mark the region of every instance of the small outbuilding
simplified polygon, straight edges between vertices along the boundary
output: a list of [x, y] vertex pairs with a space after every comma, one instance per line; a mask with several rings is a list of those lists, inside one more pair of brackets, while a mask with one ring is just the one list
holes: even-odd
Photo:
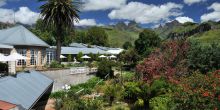
[[16, 76], [8, 76], [1, 78], [0, 79], [0, 97], [1, 103], [4, 103], [4, 106], [0, 106], [1, 107], [3, 108], [12, 107], [12, 108], [16, 106], [20, 108], [25, 108], [23, 109], [17, 109], [20, 110], [28, 110], [38, 108], [44, 106], [45, 106], [53, 87], [53, 80], [42, 74], [36, 71], [28, 71], [30, 72], [25, 72], [17, 73]]

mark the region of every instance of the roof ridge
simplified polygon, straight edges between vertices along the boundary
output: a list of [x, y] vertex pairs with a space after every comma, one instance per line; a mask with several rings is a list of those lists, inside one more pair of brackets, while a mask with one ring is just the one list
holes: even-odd
[[21, 30], [21, 33], [24, 37], [21, 38], [23, 39], [25, 43], [27, 43], [25, 35], [24, 27], [23, 26], [19, 26], [22, 28], [18, 28]]

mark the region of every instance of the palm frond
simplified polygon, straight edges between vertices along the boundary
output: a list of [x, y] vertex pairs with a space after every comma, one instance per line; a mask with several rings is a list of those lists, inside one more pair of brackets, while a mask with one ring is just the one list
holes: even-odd
[[44, 22], [46, 26], [52, 26], [56, 27], [60, 26], [68, 28], [71, 28], [74, 24], [74, 22], [78, 22], [80, 17], [79, 16], [80, 11], [79, 10], [79, 2], [77, 2], [70, 0], [49, 0], [48, 2], [40, 7], [41, 11], [41, 14], [43, 18], [43, 22]]

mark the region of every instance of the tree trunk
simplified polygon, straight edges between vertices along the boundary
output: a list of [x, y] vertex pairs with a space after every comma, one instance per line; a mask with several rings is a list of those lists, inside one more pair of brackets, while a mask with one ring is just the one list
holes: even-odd
[[61, 37], [62, 33], [62, 29], [61, 26], [58, 26], [56, 33], [57, 31], [57, 37], [56, 41], [57, 39], [56, 44], [57, 42], [56, 49], [56, 60], [57, 60], [60, 65], [61, 63], [61, 58], [60, 60], [61, 50], [61, 46], [62, 42], [61, 44], [61, 39], [62, 35]]
[[57, 37], [57, 44], [56, 55], [56, 59], [60, 64], [61, 62], [60, 58], [61, 52], [61, 39], [60, 35], [58, 36]]

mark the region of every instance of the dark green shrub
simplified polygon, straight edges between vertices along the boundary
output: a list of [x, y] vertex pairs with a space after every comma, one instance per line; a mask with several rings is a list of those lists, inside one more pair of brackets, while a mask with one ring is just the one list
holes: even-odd
[[76, 60], [79, 62], [83, 62], [83, 59], [80, 57], [83, 57], [83, 53], [81, 52], [80, 51], [77, 55]]
[[117, 100], [121, 100], [123, 98], [123, 94], [124, 90], [122, 86], [118, 84], [107, 84], [106, 86], [105, 84], [104, 91], [105, 96], [104, 96], [107, 100], [108, 101], [110, 106], [112, 106], [113, 101]]
[[122, 74], [123, 81], [125, 82], [134, 81], [135, 77], [135, 73], [130, 72], [126, 72]]
[[62, 104], [63, 105], [62, 108], [58, 109], [61, 110], [59, 109], [64, 110], [101, 110], [103, 106], [103, 101], [99, 99], [81, 99], [76, 97], [72, 98], [74, 97], [70, 98], [64, 98]]
[[51, 93], [50, 98], [59, 99], [59, 98], [63, 98], [65, 96], [65, 92], [63, 91], [59, 91], [57, 92]]
[[96, 76], [104, 79], [106, 75], [109, 75], [110, 78], [113, 78], [114, 76], [114, 70], [113, 72], [112, 68], [114, 64], [112, 61], [104, 60], [100, 62], [98, 66], [98, 70], [96, 74]]
[[91, 57], [92, 58], [88, 60], [92, 61], [96, 61], [100, 58], [97, 57], [100, 57], [95, 54], [91, 53], [87, 56]]
[[103, 83], [100, 78], [96, 77], [92, 78], [85, 83], [80, 84], [72, 86], [71, 87], [71, 92], [75, 93], [82, 89], [84, 89], [82, 92], [82, 94], [90, 94], [98, 82], [100, 82], [99, 85], [102, 85]]
[[7, 73], [8, 71], [8, 64], [4, 63], [1, 63], [0, 61], [0, 72], [2, 72]]
[[129, 100], [133, 102], [137, 101], [139, 97], [140, 98], [145, 97], [147, 100], [147, 96], [149, 93], [149, 87], [146, 83], [134, 82], [126, 82], [124, 85], [125, 92], [124, 93], [124, 98], [127, 100]]
[[71, 62], [72, 60], [72, 55], [70, 53], [67, 57], [68, 62]]
[[[86, 94], [91, 94], [93, 90], [97, 84], [97, 83], [100, 85], [104, 84], [101, 80], [101, 79], [97, 77], [93, 77], [95, 78], [92, 78], [85, 83], [80, 84], [73, 86], [71, 86], [71, 89], [69, 91], [65, 92], [66, 91], [61, 91], [53, 93], [52, 93], [50, 97], [56, 99], [56, 109], [61, 110], [93, 110], [97, 110], [101, 109], [103, 105], [102, 102], [103, 102], [102, 99], [98, 99], [98, 98], [94, 100], [86, 99], [82, 99], [84, 98], [80, 97]], [[84, 90], [78, 93], [75, 93], [82, 89], [84, 89]], [[97, 82], [101, 82], [99, 83]]]
[[165, 94], [172, 92], [174, 88], [174, 86], [173, 86], [163, 78], [156, 80], [153, 81], [150, 87], [151, 95], [151, 97], [154, 97]]
[[149, 105], [151, 110], [170, 110], [171, 109], [170, 106], [169, 106], [172, 101], [172, 97], [169, 95], [162, 95], [160, 96], [155, 97], [151, 99], [150, 98]]
[[137, 63], [140, 59], [141, 58], [140, 55], [138, 55], [137, 51], [134, 49], [131, 48], [127, 50], [122, 52], [122, 53], [119, 54], [119, 60], [125, 64], [127, 64], [123, 66], [123, 69], [129, 71], [134, 68], [135, 68], [135, 67]]
[[126, 42], [123, 44], [123, 48], [127, 50], [128, 49], [133, 47], [131, 42], [127, 42], [129, 41]]
[[141, 99], [139, 98], [135, 103], [133, 109], [144, 109], [144, 105], [145, 107], [144, 103], [145, 104], [143, 99]]
[[52, 61], [50, 65], [50, 68], [64, 68], [65, 66], [66, 65], [60, 64], [56, 61]]
[[207, 73], [209, 71], [220, 69], [220, 45], [219, 45], [216, 43], [214, 43], [210, 45], [203, 45], [199, 43], [195, 42], [191, 42], [191, 45], [187, 56], [188, 60], [189, 68], [194, 71], [197, 70], [198, 70], [203, 73]]
[[86, 106], [82, 109], [87, 110], [101, 110], [103, 105], [103, 101], [98, 99], [94, 99], [96, 100], [86, 100], [82, 101], [85, 103], [82, 103]]
[[66, 67], [73, 67], [73, 63], [67, 63]]

